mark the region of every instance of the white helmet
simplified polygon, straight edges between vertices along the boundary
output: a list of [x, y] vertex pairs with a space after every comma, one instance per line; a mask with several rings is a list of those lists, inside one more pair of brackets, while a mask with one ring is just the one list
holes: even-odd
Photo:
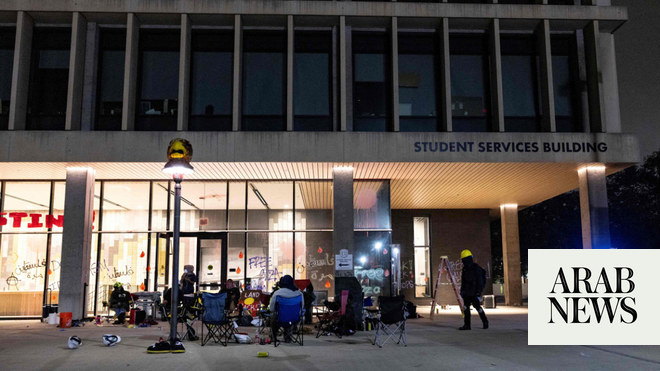
[[107, 346], [113, 346], [120, 342], [121, 340], [120, 336], [111, 334], [104, 334], [103, 337], [103, 343]]
[[74, 336], [69, 337], [68, 342], [68, 347], [71, 349], [76, 349], [82, 345], [82, 341], [79, 337], [74, 335]]

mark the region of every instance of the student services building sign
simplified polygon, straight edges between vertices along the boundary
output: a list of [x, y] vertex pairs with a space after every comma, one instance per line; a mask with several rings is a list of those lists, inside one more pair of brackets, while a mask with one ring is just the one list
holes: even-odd
[[528, 345], [660, 345], [658, 313], [660, 309], [660, 296], [657, 289], [659, 282], [656, 265], [660, 258], [660, 250], [529, 250], [529, 286]]

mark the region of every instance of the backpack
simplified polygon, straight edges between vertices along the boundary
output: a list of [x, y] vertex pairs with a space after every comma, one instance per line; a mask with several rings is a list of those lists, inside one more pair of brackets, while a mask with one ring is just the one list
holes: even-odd
[[477, 271], [477, 283], [476, 281], [477, 287], [477, 292], [482, 293], [484, 288], [485, 288], [487, 277], [487, 273], [483, 268], [478, 265], [476, 265]]

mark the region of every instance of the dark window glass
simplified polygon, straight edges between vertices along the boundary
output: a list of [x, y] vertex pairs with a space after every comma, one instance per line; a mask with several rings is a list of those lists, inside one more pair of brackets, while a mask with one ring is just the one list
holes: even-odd
[[0, 130], [6, 130], [8, 127], [8, 123], [9, 107], [11, 91], [11, 83], [12, 77], [15, 35], [15, 31], [11, 29], [0, 28]]
[[437, 41], [433, 34], [402, 34], [398, 36], [399, 48], [398, 64], [399, 68], [399, 111], [400, 131], [434, 131], [438, 130], [437, 111], [438, 107], [436, 85], [436, 49]]
[[99, 69], [98, 106], [96, 122], [96, 130], [121, 130], [121, 122], [123, 103], [123, 87], [124, 77], [126, 30], [107, 29], [101, 31], [99, 43]]
[[333, 128], [331, 110], [332, 104], [331, 100], [332, 94], [331, 74], [332, 64], [332, 36], [330, 32], [296, 32], [294, 45], [295, 47], [293, 79], [293, 93], [294, 131], [331, 131]]
[[484, 132], [489, 131], [489, 114], [490, 106], [489, 81], [489, 59], [487, 39], [484, 35], [450, 35], [450, 56], [452, 127], [455, 132]]
[[177, 130], [178, 90], [179, 64], [179, 46], [180, 40], [179, 31], [161, 30], [141, 30], [139, 43], [140, 53], [140, 63], [139, 92], [136, 125], [136, 130]]
[[551, 5], [575, 5], [576, 0], [548, 0], [548, 4]]
[[388, 58], [390, 49], [389, 45], [390, 37], [384, 33], [354, 32], [352, 40], [353, 56], [353, 76], [354, 86], [353, 90], [354, 110], [353, 131], [377, 131], [381, 132], [389, 130], [391, 114], [390, 103], [391, 70]]
[[286, 33], [277, 31], [244, 31], [243, 73], [242, 130], [251, 131], [280, 131], [285, 130], [285, 103]]
[[505, 132], [538, 132], [540, 120], [538, 106], [538, 76], [536, 51], [533, 36], [501, 36], [502, 65], [502, 80]]
[[553, 79], [553, 85], [555, 106], [556, 128], [557, 132], [578, 132], [582, 131], [581, 114], [580, 110], [578, 76], [577, 65], [577, 53], [574, 36], [557, 36], [553, 35], [551, 39]]
[[27, 121], [26, 125], [28, 130], [64, 130], [66, 113], [71, 34], [71, 28], [35, 28], [33, 36], [32, 69], [30, 76], [30, 88], [28, 106]]
[[189, 130], [228, 131], [232, 130], [232, 122], [231, 117], [232, 113], [233, 69], [233, 33], [227, 31], [219, 32], [195, 31], [192, 36], [191, 83]]

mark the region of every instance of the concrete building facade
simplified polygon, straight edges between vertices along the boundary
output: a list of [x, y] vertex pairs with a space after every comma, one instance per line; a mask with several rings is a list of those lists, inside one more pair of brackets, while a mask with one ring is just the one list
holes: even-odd
[[[193, 143], [195, 173], [183, 181], [181, 264], [194, 264], [203, 289], [215, 289], [229, 277], [247, 288], [268, 290], [283, 273], [310, 280], [319, 296], [334, 296], [334, 277], [357, 276], [367, 297], [400, 293], [418, 304], [430, 304], [440, 257], [447, 255], [456, 271], [460, 271], [460, 251], [468, 248], [490, 274], [490, 219], [502, 218], [506, 303], [522, 305], [517, 211], [572, 189], [580, 188], [584, 248], [609, 247], [605, 176], [640, 161], [638, 142], [621, 124], [613, 33], [627, 20], [627, 10], [604, 1], [336, 1], [56, 0], [47, 2], [10, 1], [0, 4], [0, 297], [0, 316], [28, 317], [40, 314], [42, 304], [55, 302], [78, 318], [103, 312], [110, 285], [119, 280], [132, 291], [162, 291], [170, 282], [173, 183], [161, 171], [168, 142], [179, 136]], [[446, 278], [441, 277], [440, 303], [454, 303]], [[352, 267], [334, 265], [342, 249], [352, 256]], [[402, 279], [392, 277], [392, 258], [401, 260]]]

